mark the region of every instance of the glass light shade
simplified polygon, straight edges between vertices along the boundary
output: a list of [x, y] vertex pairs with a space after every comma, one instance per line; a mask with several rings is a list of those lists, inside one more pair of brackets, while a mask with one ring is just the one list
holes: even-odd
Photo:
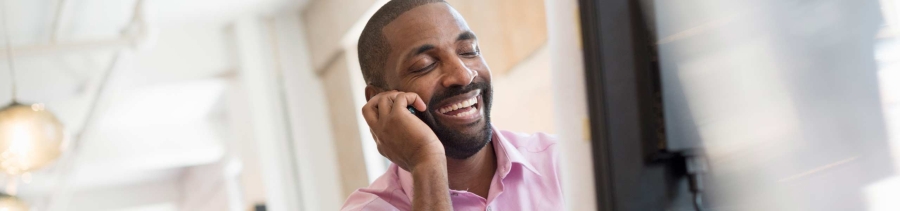
[[45, 110], [43, 104], [26, 105], [14, 104], [0, 110], [0, 170], [11, 175], [16, 175], [37, 169], [50, 163], [59, 157], [62, 151], [62, 145], [64, 138], [63, 126], [53, 114]]
[[4, 194], [0, 194], [0, 211], [29, 211], [30, 209], [29, 205], [17, 197]]

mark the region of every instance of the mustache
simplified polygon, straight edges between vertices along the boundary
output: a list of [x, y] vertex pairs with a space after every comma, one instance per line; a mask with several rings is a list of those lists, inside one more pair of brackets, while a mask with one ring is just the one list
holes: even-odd
[[428, 104], [429, 108], [446, 99], [455, 96], [467, 93], [471, 91], [481, 89], [483, 95], [485, 91], [490, 91], [490, 84], [483, 82], [473, 82], [466, 86], [457, 86], [451, 87], [443, 91], [436, 93], [431, 99]]

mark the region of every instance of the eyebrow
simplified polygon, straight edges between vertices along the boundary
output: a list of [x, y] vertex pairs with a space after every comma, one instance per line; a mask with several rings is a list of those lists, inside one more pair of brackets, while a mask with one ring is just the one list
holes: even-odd
[[468, 40], [477, 39], [474, 33], [470, 31], [466, 31], [461, 33], [460, 33], [456, 41]]
[[410, 56], [413, 56], [421, 54], [426, 52], [430, 50], [435, 48], [435, 46], [430, 44], [425, 44], [420, 46], [415, 50], [411, 52]]

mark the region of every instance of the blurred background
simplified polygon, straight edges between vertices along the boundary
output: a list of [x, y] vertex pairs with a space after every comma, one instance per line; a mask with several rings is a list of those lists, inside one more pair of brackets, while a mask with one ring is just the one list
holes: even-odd
[[[23, 104], [21, 112], [0, 115], [0, 184], [0, 209], [27, 206], [32, 210], [127, 211], [223, 210], [338, 210], [347, 196], [382, 175], [389, 163], [378, 154], [359, 109], [365, 102], [355, 43], [366, 21], [386, 0], [1, 0], [3, 24], [0, 57], [0, 105]], [[605, 12], [629, 11], [644, 21], [637, 25], [649, 40], [634, 47], [651, 49], [649, 67], [656, 71], [646, 79], [657, 83], [665, 142], [658, 151], [702, 150], [713, 180], [711, 210], [900, 210], [900, 176], [900, 34], [900, 0], [824, 0], [818, 1], [608, 0], [627, 9]], [[599, 143], [617, 138], [615, 121], [597, 122], [616, 113], [593, 114], [588, 101], [597, 98], [584, 83], [608, 83], [585, 78], [585, 63], [614, 64], [611, 60], [583, 55], [586, 24], [584, 4], [593, 0], [448, 0], [466, 19], [477, 36], [493, 75], [495, 94], [491, 120], [498, 129], [559, 134], [565, 192], [569, 210], [649, 210], [626, 206], [639, 196], [596, 194], [607, 171], [595, 170], [598, 153], [644, 165], [646, 161], [605, 151], [592, 151]], [[658, 205], [668, 210], [694, 210], [681, 176]], [[59, 122], [47, 120], [35, 131], [62, 131], [30, 134], [45, 142], [26, 142], [13, 122], [50, 112]], [[607, 195], [619, 206], [613, 209], [598, 205]], [[599, 28], [620, 24], [619, 19], [606, 19]], [[605, 55], [631, 52], [613, 47]], [[630, 94], [616, 88], [604, 96]], [[627, 87], [642, 83], [625, 80]], [[601, 124], [607, 131], [591, 130]], [[642, 142], [641, 138], [620, 141]], [[648, 186], [669, 187], [667, 183]]]

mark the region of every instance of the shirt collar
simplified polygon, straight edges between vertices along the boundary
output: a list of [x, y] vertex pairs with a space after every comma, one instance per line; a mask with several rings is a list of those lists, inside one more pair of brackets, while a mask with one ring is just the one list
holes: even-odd
[[[491, 143], [494, 147], [495, 155], [497, 158], [498, 167], [495, 174], [499, 174], [501, 179], [505, 179], [509, 173], [513, 164], [518, 164], [529, 170], [538, 176], [542, 176], [519, 151], [503, 134], [492, 125], [491, 127], [492, 131], [492, 139]], [[396, 170], [398, 175], [398, 179], [402, 189], [411, 200], [413, 196], [413, 179], [410, 172], [398, 167]], [[451, 190], [452, 193], [455, 190]]]
[[540, 177], [541, 175], [511, 142], [498, 130], [492, 126], [492, 140], [497, 158], [498, 166], [498, 172], [501, 173], [501, 178], [505, 178], [511, 168], [512, 164], [518, 164], [531, 171]]

